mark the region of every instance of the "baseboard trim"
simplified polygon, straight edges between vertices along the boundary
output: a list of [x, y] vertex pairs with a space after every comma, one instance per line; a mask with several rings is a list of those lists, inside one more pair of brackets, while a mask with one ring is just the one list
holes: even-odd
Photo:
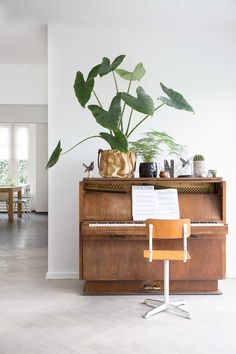
[[79, 272], [70, 273], [58, 272], [47, 272], [46, 275], [46, 279], [56, 279], [60, 280], [65, 279], [79, 279]]

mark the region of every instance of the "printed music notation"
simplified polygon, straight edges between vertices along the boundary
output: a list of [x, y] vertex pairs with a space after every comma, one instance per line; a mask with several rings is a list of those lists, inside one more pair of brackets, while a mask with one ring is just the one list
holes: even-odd
[[154, 190], [154, 186], [132, 186], [132, 210], [133, 220], [145, 220], [149, 218], [164, 219], [178, 219], [180, 218], [178, 198], [178, 194], [176, 189], [172, 189]]

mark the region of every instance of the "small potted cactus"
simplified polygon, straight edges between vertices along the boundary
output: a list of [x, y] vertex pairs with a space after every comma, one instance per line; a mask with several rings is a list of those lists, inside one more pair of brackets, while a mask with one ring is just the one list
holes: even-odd
[[202, 155], [199, 154], [194, 156], [193, 161], [194, 176], [197, 177], [202, 177], [205, 173], [205, 164], [203, 155]]

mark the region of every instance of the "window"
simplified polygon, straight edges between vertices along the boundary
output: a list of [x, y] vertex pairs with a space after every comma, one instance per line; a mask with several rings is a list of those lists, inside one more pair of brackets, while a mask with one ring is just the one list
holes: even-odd
[[18, 165], [18, 180], [19, 184], [23, 184], [23, 185], [28, 183], [28, 161], [26, 160], [19, 160]]
[[0, 184], [28, 184], [28, 170], [29, 148], [29, 130], [28, 126], [14, 124], [12, 125], [0, 125]]
[[28, 169], [29, 147], [29, 130], [27, 126], [20, 126], [16, 125], [15, 127], [14, 125], [14, 157], [17, 162], [17, 182], [20, 184], [27, 184], [28, 180]]
[[8, 161], [6, 160], [0, 160], [0, 184], [7, 184], [8, 182], [9, 177], [8, 174]]

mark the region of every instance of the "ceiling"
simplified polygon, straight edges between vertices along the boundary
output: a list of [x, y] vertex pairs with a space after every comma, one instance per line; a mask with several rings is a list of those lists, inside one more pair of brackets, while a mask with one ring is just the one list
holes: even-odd
[[153, 25], [158, 25], [158, 28], [164, 28], [168, 30], [172, 30], [178, 27], [186, 28], [186, 31], [208, 29], [234, 29], [236, 32], [236, 0], [200, 0], [196, 1], [192, 0], [0, 0], [0, 64], [47, 64], [47, 24], [84, 25], [138, 25], [142, 26]]

